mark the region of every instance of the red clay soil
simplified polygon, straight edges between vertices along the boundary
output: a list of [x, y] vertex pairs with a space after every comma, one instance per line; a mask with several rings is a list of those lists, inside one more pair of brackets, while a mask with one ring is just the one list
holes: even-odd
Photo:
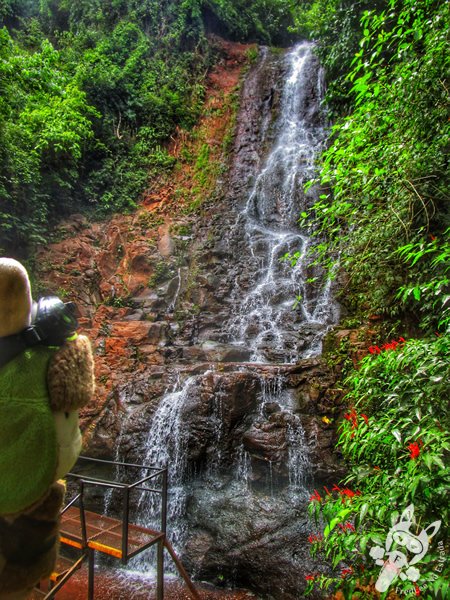
[[[166, 150], [178, 161], [177, 168], [168, 176], [164, 174], [151, 181], [151, 187], [145, 192], [137, 209], [131, 214], [118, 214], [102, 222], [90, 223], [82, 215], [74, 215], [58, 227], [62, 240], [41, 247], [37, 255], [38, 278], [47, 294], [63, 295], [77, 303], [81, 316], [79, 320], [81, 331], [89, 337], [96, 352], [95, 361], [97, 386], [95, 397], [88, 407], [82, 410], [82, 426], [86, 440], [94, 428], [98, 417], [114, 394], [114, 389], [129, 378], [130, 372], [140, 372], [149, 364], [158, 364], [161, 359], [157, 346], [152, 346], [148, 339], [149, 322], [125, 322], [124, 317], [130, 310], [111, 300], [135, 296], [146, 287], [156, 267], [149, 260], [149, 246], [157, 247], [162, 251], [171, 225], [177, 221], [192, 200], [193, 190], [202, 187], [200, 195], [206, 198], [215, 186], [214, 176], [204, 182], [205, 190], [195, 178], [195, 158], [205, 144], [209, 147], [210, 164], [220, 163], [224, 157], [223, 140], [232, 125], [233, 112], [231, 99], [238, 88], [250, 46], [216, 39], [214, 43], [221, 49], [220, 58], [207, 77], [203, 115], [192, 132], [177, 130]], [[136, 348], [146, 361], [136, 360]], [[191, 156], [192, 160], [183, 160], [184, 153]], [[111, 328], [106, 333], [105, 326]]]

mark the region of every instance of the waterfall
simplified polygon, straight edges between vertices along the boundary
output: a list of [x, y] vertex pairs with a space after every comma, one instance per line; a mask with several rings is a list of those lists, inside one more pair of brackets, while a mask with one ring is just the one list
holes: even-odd
[[[311, 459], [300, 413], [298, 389], [285, 376], [298, 360], [319, 356], [324, 333], [339, 317], [330, 283], [322, 272], [310, 264], [308, 253], [312, 243], [306, 232], [299, 230], [297, 221], [301, 212], [312, 205], [314, 190], [305, 195], [304, 184], [313, 177], [315, 160], [324, 143], [327, 131], [319, 107], [323, 92], [323, 74], [313, 54], [313, 44], [304, 42], [282, 57], [283, 82], [277, 109], [262, 115], [258, 126], [261, 148], [247, 189], [234, 205], [231, 232], [222, 240], [234, 269], [224, 306], [230, 306], [227, 323], [219, 322], [220, 336], [215, 338], [216, 324], [211, 317], [199, 339], [198, 321], [188, 349], [186, 340], [173, 350], [174, 361], [189, 356], [198, 361], [191, 376], [180, 377], [164, 394], [150, 420], [140, 462], [169, 467], [169, 499], [168, 514], [169, 536], [178, 551], [189, 545], [188, 527], [200, 531], [199, 553], [203, 557], [209, 544], [219, 543], [223, 531], [230, 532], [240, 510], [245, 515], [248, 534], [271, 527], [270, 516], [279, 512], [282, 527], [286, 527], [283, 515], [289, 513], [292, 523], [291, 541], [295, 544], [299, 507], [307, 504]], [[138, 506], [141, 524], [153, 527], [157, 522], [159, 508], [156, 500], [142, 496]], [[179, 268], [176, 289], [169, 307], [170, 314], [183, 303], [183, 279]], [[215, 358], [208, 360], [202, 352], [217, 348], [227, 356], [234, 356], [229, 347], [246, 351], [233, 354], [247, 359]], [[260, 77], [270, 52], [264, 48], [259, 63], [249, 77], [255, 81]], [[295, 253], [299, 256], [294, 268], [283, 256]], [[245, 527], [238, 527], [234, 536], [247, 535]], [[233, 377], [235, 381], [233, 400], [228, 397]], [[222, 517], [224, 522], [223, 530], [216, 525]], [[234, 544], [226, 545], [232, 556]], [[137, 567], [145, 570], [145, 561]], [[204, 522], [210, 513], [209, 526]], [[194, 566], [201, 572], [201, 563]], [[241, 174], [246, 164], [240, 164]]]
[[[263, 167], [257, 175], [252, 189], [237, 221], [238, 230], [243, 232], [255, 268], [250, 289], [244, 291], [237, 285], [233, 300], [236, 312], [228, 326], [230, 342], [250, 348], [252, 362], [271, 362], [273, 353], [279, 362], [290, 362], [320, 354], [322, 338], [329, 325], [337, 320], [337, 308], [330, 295], [330, 284], [323, 275], [320, 285], [311, 286], [309, 279], [307, 255], [311, 242], [307, 235], [299, 230], [297, 222], [301, 211], [307, 208], [308, 201], [303, 191], [303, 185], [313, 177], [315, 157], [322, 147], [326, 136], [323, 120], [311, 115], [311, 95], [316, 99], [315, 111], [323, 90], [323, 72], [311, 67], [313, 59], [312, 44], [305, 42], [286, 55], [287, 74], [280, 105], [280, 114], [275, 127], [277, 134], [273, 147]], [[305, 332], [309, 333], [308, 341], [302, 348], [287, 330], [287, 323], [298, 321], [298, 339]], [[286, 254], [300, 253], [295, 267], [281, 260]], [[297, 298], [296, 311], [292, 305]]]
[[[192, 388], [196, 383], [196, 377], [189, 377], [182, 383], [178, 377], [172, 390], [165, 394], [152, 418], [146, 442], [146, 453], [143, 463], [149, 465], [168, 466], [168, 509], [169, 537], [176, 548], [184, 538], [186, 524], [183, 518], [185, 511], [187, 495], [185, 484], [187, 465], [186, 438], [183, 429], [182, 413], [184, 404]], [[142, 493], [139, 501], [140, 517], [143, 524], [152, 528], [157, 528], [160, 511], [160, 498], [155, 495]]]

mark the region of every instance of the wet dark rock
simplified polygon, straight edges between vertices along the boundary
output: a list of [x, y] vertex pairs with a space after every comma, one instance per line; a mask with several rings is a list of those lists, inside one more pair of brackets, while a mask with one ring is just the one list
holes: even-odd
[[270, 462], [279, 463], [286, 458], [287, 445], [286, 428], [282, 425], [270, 423], [265, 423], [261, 424], [257, 423], [252, 425], [251, 429], [247, 430], [243, 436], [243, 440], [244, 448], [251, 453], [254, 458], [256, 456]]
[[224, 579], [227, 584], [243, 585], [262, 594], [263, 598], [279, 600], [297, 600], [304, 597], [305, 573], [326, 571], [317, 559], [312, 559], [309, 553], [309, 544], [307, 540], [311, 526], [307, 517], [308, 495], [302, 494], [289, 498], [279, 494], [273, 496], [256, 493], [239, 484], [231, 483], [222, 487], [221, 494], [214, 494], [202, 487], [194, 487], [188, 507], [188, 516], [191, 523], [191, 536], [186, 546], [183, 558], [188, 566], [194, 569], [198, 578], [218, 582]]

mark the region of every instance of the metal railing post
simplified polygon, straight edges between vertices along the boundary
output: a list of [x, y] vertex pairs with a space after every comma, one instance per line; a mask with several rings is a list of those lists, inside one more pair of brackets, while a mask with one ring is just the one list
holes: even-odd
[[167, 468], [165, 468], [162, 473], [162, 477], [161, 508], [161, 532], [166, 534], [167, 526], [167, 514], [168, 492], [168, 477]]
[[167, 467], [162, 471], [161, 496], [161, 532], [164, 536], [158, 541], [157, 552], [157, 600], [163, 600], [164, 596], [164, 554], [165, 540], [167, 525]]
[[157, 600], [164, 600], [164, 556], [165, 538], [163, 537], [158, 540], [157, 547]]
[[87, 533], [86, 520], [84, 502], [84, 482], [81, 478], [79, 481], [80, 496], [79, 500], [80, 508], [80, 518], [81, 524], [82, 542], [83, 546], [85, 549], [88, 545]]
[[91, 548], [87, 548], [88, 556], [88, 600], [94, 600], [94, 587], [95, 565], [95, 551]]
[[122, 536], [122, 558], [121, 560], [122, 564], [126, 564], [128, 559], [128, 537], [129, 515], [129, 507], [130, 489], [127, 485], [124, 489], [123, 508]]

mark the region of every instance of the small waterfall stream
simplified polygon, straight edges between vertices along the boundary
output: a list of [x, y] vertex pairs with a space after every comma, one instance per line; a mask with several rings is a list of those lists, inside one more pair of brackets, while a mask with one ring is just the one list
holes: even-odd
[[[242, 516], [248, 528], [258, 530], [262, 518], [254, 516], [280, 512], [281, 524], [274, 526], [274, 532], [285, 527], [283, 514], [297, 515], [299, 506], [307, 501], [311, 464], [302, 421], [296, 409], [296, 399], [280, 368], [321, 354], [323, 336], [339, 316], [330, 285], [319, 271], [309, 264], [307, 256], [310, 240], [296, 225], [300, 214], [312, 200], [303, 193], [303, 184], [313, 176], [315, 158], [325, 140], [326, 132], [319, 106], [323, 91], [323, 77], [310, 43], [302, 43], [286, 54], [283, 60], [284, 81], [275, 122], [263, 115], [260, 127], [262, 146], [272, 147], [255, 174], [251, 188], [239, 209], [227, 243], [233, 256], [240, 252], [243, 240], [248, 254], [249, 270], [245, 276], [237, 276], [231, 294], [231, 318], [222, 328], [228, 346], [248, 349], [249, 363], [205, 365], [203, 373], [181, 377], [163, 396], [150, 421], [142, 462], [169, 466], [169, 535], [177, 550], [194, 556], [191, 569], [200, 573], [203, 555], [198, 548], [189, 546], [190, 528], [198, 530], [204, 545], [206, 523], [218, 538], [215, 521], [222, 509]], [[152, 526], [157, 512], [156, 504], [140, 505], [141, 521]], [[301, 256], [294, 268], [282, 257], [296, 252]], [[182, 294], [180, 273], [171, 311]], [[238, 389], [232, 406], [227, 395], [230, 389]], [[232, 534], [231, 516], [225, 516], [226, 528]], [[195, 410], [200, 414], [194, 426], [190, 420]], [[266, 60], [268, 50], [261, 51], [260, 65]], [[237, 540], [246, 529], [235, 533]], [[241, 245], [233, 249], [236, 238]]]
[[[331, 297], [329, 282], [323, 281], [316, 291], [308, 282], [307, 253], [311, 242], [306, 235], [300, 232], [297, 223], [301, 211], [306, 209], [308, 200], [303, 191], [303, 185], [313, 177], [315, 157], [322, 147], [326, 134], [323, 120], [314, 120], [308, 112], [312, 87], [314, 97], [321, 99], [323, 92], [323, 74], [321, 69], [311, 70], [312, 44], [303, 42], [286, 55], [287, 73], [280, 103], [280, 113], [276, 126], [276, 137], [266, 163], [256, 176], [254, 186], [238, 218], [237, 227], [242, 230], [256, 268], [253, 274], [253, 283], [246, 292], [237, 286], [234, 297], [235, 315], [228, 326], [230, 342], [251, 348], [251, 362], [271, 362], [270, 356], [275, 350], [279, 362], [291, 362], [320, 354], [325, 329], [336, 320], [336, 306]], [[304, 330], [313, 328], [314, 334], [302, 351], [292, 341], [292, 336], [286, 334], [286, 322], [293, 319], [293, 304], [297, 297], [297, 317], [300, 321], [299, 337]], [[284, 255], [300, 254], [295, 267], [282, 260]], [[263, 135], [268, 133], [265, 127]]]

